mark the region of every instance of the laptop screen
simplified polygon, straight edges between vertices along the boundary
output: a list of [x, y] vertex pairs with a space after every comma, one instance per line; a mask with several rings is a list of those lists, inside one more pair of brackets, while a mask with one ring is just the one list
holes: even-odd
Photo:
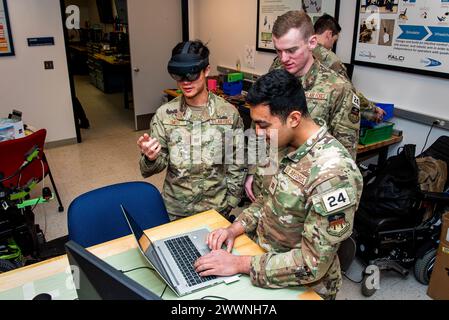
[[136, 238], [139, 246], [143, 252], [146, 252], [148, 248], [152, 246], [152, 242], [151, 241], [145, 234], [143, 230], [139, 225], [122, 205], [121, 204], [121, 208], [127, 220], [132, 231]]

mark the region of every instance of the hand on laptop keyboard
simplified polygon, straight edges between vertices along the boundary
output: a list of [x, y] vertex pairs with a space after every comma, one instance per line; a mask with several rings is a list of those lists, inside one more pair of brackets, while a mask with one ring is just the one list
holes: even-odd
[[208, 235], [207, 242], [208, 245], [211, 250], [217, 250], [221, 249], [224, 244], [226, 247], [226, 251], [230, 253], [231, 252], [234, 245], [235, 237], [235, 236], [232, 231], [228, 228], [221, 228], [212, 232]]

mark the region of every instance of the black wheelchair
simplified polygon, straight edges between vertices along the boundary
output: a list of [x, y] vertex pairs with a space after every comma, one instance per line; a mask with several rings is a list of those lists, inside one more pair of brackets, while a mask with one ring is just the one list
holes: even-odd
[[[353, 237], [356, 242], [356, 254], [366, 265], [377, 267], [379, 271], [392, 270], [405, 277], [409, 274], [409, 270], [413, 267], [416, 279], [423, 284], [428, 284], [434, 263], [441, 230], [441, 215], [446, 212], [449, 207], [449, 193], [444, 192], [438, 193], [420, 191], [419, 186], [413, 196], [406, 199], [410, 204], [408, 214], [394, 214], [390, 211], [384, 214], [377, 212], [373, 214], [373, 206], [369, 207], [364, 204], [363, 197], [355, 216]], [[437, 141], [418, 157], [429, 156], [446, 162], [449, 168], [449, 137], [441, 136]], [[377, 290], [373, 284], [372, 272], [365, 272], [373, 268], [366, 268], [362, 282], [362, 294], [366, 296], [372, 296]], [[366, 175], [364, 193], [367, 188], [381, 168], [371, 168]], [[444, 191], [449, 189], [447, 180]], [[385, 166], [389, 165], [388, 160]], [[413, 148], [413, 158], [415, 153]]]

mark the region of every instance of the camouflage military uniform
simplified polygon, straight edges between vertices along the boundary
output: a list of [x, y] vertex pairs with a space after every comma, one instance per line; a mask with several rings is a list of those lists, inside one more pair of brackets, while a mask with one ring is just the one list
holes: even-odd
[[361, 174], [345, 148], [323, 127], [303, 145], [282, 159], [277, 173], [272, 179], [265, 198], [260, 197], [236, 219], [243, 225], [246, 233], [255, 235], [256, 242], [268, 252], [252, 258], [251, 263], [250, 276], [253, 284], [262, 287], [277, 288], [300, 285], [309, 285], [325, 298], [334, 298], [342, 283], [341, 274], [337, 253], [340, 243], [352, 234], [354, 215], [360, 199], [363, 184]]
[[[342, 78], [334, 71], [327, 68], [316, 59], [308, 72], [300, 79], [305, 92], [309, 112], [312, 118], [320, 125], [327, 125], [331, 134], [341, 143], [345, 146], [353, 158], [357, 158], [356, 157], [360, 126], [360, 111], [359, 100], [356, 94], [354, 93], [352, 84], [348, 81]], [[270, 69], [278, 68], [282, 68], [282, 65], [275, 61]]]
[[[235, 107], [213, 93], [209, 93], [208, 104], [195, 119], [195, 115], [190, 107], [186, 106], [181, 96], [177, 98], [159, 108], [151, 122], [150, 136], [157, 139], [162, 147], [159, 157], [154, 161], [150, 161], [146, 156], [142, 156], [140, 163], [141, 173], [145, 178], [162, 171], [167, 167], [167, 172], [162, 193], [167, 209], [172, 219], [187, 216], [211, 209], [222, 211], [229, 207], [236, 207], [240, 201], [243, 182], [246, 174], [244, 160], [237, 162], [235, 158], [237, 154], [243, 154], [243, 132], [243, 123]], [[225, 139], [231, 139], [231, 148], [225, 150]], [[232, 136], [233, 130], [242, 134]]]
[[[345, 66], [338, 56], [332, 51], [327, 49], [323, 45], [318, 44], [316, 48], [312, 51], [315, 58], [330, 69], [335, 71], [339, 74], [346, 79], [351, 82], [351, 80], [348, 75], [347, 70]], [[374, 120], [375, 114], [375, 104], [367, 99], [361, 92], [355, 89], [355, 92], [358, 96], [360, 100], [360, 109], [362, 113], [362, 118], [369, 120]]]

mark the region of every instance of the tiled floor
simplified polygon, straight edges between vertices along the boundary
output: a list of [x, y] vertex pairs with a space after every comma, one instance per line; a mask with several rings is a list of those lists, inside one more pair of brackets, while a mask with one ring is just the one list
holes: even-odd
[[[88, 77], [76, 76], [76, 91], [91, 123], [91, 128], [87, 130], [82, 130], [83, 143], [45, 150], [59, 191], [66, 211], [61, 213], [57, 211], [57, 201], [36, 207], [36, 220], [45, 231], [47, 241], [67, 234], [67, 210], [70, 203], [76, 196], [95, 188], [119, 182], [142, 180], [138, 167], [139, 151], [136, 145], [136, 140], [143, 133], [134, 131], [134, 120], [133, 111], [124, 109], [121, 94], [112, 94], [106, 95], [88, 83]], [[420, 284], [415, 280], [412, 272], [406, 280], [393, 273], [382, 273], [380, 285], [380, 290], [368, 299], [430, 299], [426, 294], [427, 287]], [[343, 286], [338, 296], [340, 300], [367, 299], [361, 293], [361, 286], [344, 279]], [[360, 280], [363, 267], [358, 261], [354, 261], [348, 273], [349, 277], [355, 280]], [[146, 180], [161, 189], [164, 177], [164, 172]], [[46, 185], [51, 184], [47, 178]]]

